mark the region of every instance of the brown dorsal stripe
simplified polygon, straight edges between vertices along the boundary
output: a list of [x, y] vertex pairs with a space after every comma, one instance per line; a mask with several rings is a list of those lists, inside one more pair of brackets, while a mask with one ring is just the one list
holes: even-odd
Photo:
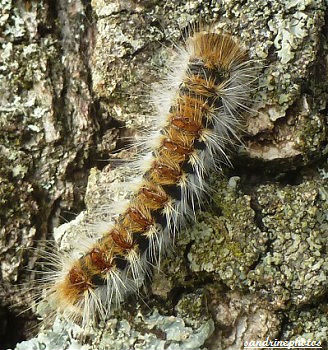
[[189, 118], [182, 116], [173, 116], [171, 120], [172, 125], [182, 130], [193, 134], [198, 135], [200, 130], [202, 129], [202, 125], [200, 123], [195, 121], [190, 118]]
[[165, 180], [171, 181], [175, 183], [177, 183], [179, 180], [182, 174], [181, 171], [175, 169], [167, 165], [163, 164], [159, 162], [155, 162], [153, 168], [155, 172], [159, 175], [160, 179]]
[[156, 191], [156, 189], [144, 185], [140, 190], [140, 192], [139, 193], [146, 197], [149, 200], [153, 202], [159, 206], [159, 207], [163, 207], [166, 202], [167, 202], [168, 198], [166, 194], [164, 192], [163, 194]]
[[178, 154], [187, 156], [191, 154], [193, 150], [191, 147], [185, 147], [177, 142], [175, 142], [167, 138], [168, 139], [163, 140], [163, 147], [169, 151], [178, 153]]
[[115, 244], [119, 247], [124, 251], [132, 249], [134, 245], [133, 244], [132, 242], [128, 242], [123, 236], [120, 232], [119, 230], [114, 228], [110, 233], [111, 236]]
[[75, 266], [69, 271], [68, 276], [68, 278], [71, 284], [81, 292], [85, 291], [86, 290], [90, 287], [90, 283], [88, 282], [87, 278], [82, 270]]
[[90, 251], [89, 256], [90, 254], [90, 259], [94, 267], [95, 267], [101, 272], [99, 273], [104, 273], [110, 270], [113, 265], [111, 261], [110, 262], [104, 251], [98, 248], [94, 248]]
[[127, 211], [127, 213], [132, 221], [134, 221], [137, 225], [141, 226], [140, 227], [143, 231], [147, 231], [153, 224], [153, 222], [148, 220], [140, 210], [136, 208], [132, 207], [130, 207]]

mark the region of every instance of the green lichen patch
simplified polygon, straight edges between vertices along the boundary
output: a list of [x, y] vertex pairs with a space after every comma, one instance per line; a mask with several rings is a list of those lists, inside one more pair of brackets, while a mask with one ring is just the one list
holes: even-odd
[[250, 204], [251, 197], [245, 195], [241, 195], [235, 187], [229, 187], [227, 181], [221, 181], [214, 186], [217, 190], [213, 199], [222, 212], [221, 216], [212, 215], [208, 213], [201, 214], [199, 218], [200, 222], [195, 224], [189, 232], [190, 237], [193, 242], [188, 257], [191, 270], [195, 272], [207, 271], [213, 273], [231, 288], [242, 288], [246, 285], [247, 274], [253, 265], [265, 250], [266, 236], [257, 226], [254, 219], [255, 214]]
[[231, 178], [228, 186], [228, 180], [216, 180], [212, 187], [216, 189], [212, 198], [216, 206], [216, 212], [200, 212], [197, 216], [197, 221], [180, 234], [175, 246], [161, 262], [161, 270], [155, 273], [152, 285], [152, 289], [155, 294], [165, 297], [176, 287], [192, 287], [197, 279], [203, 280], [208, 277], [220, 280], [231, 288], [247, 288], [247, 274], [266, 249], [267, 235], [257, 227], [255, 220], [255, 213], [251, 207], [250, 196], [241, 194], [237, 188], [238, 178]]
[[323, 349], [327, 346], [328, 334], [328, 321], [327, 310], [324, 309], [324, 307], [314, 307], [310, 309], [305, 311], [293, 310], [289, 313], [288, 323], [285, 330], [283, 335], [285, 339], [298, 340], [303, 339], [313, 341], [320, 341]]
[[296, 305], [312, 302], [326, 292], [328, 284], [327, 276], [328, 272], [328, 259], [326, 247], [328, 231], [327, 213], [328, 203], [326, 199], [320, 195], [320, 188], [325, 188], [326, 184], [321, 180], [316, 181], [307, 181], [297, 186], [291, 186], [281, 187], [275, 184], [263, 185], [259, 187], [256, 193], [261, 210], [263, 224], [270, 235], [270, 245], [267, 252], [255, 269], [248, 274], [248, 278], [252, 284], [251, 290], [263, 290], [268, 296], [276, 307], [286, 307], [290, 302]]
[[204, 293], [204, 289], [199, 289], [191, 293], [183, 294], [175, 307], [175, 311], [177, 312], [177, 315], [185, 320], [186, 324], [190, 325], [194, 327], [199, 327], [203, 323], [211, 319], [211, 314], [207, 306], [206, 294]]

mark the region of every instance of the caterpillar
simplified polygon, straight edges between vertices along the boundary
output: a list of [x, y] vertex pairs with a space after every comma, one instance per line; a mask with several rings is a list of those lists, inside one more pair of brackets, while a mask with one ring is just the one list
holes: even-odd
[[196, 209], [201, 205], [208, 191], [207, 180], [210, 171], [221, 169], [222, 163], [230, 163], [226, 150], [238, 140], [244, 113], [249, 108], [250, 94], [254, 80], [252, 65], [246, 50], [231, 36], [225, 33], [215, 33], [209, 30], [198, 30], [190, 35], [184, 47], [179, 50], [168, 78], [162, 83], [155, 100], [157, 111], [155, 130], [148, 136], [145, 155], [140, 158], [137, 173], [141, 175], [125, 208], [119, 212], [112, 223], [107, 223], [100, 237], [92, 237], [91, 233], [87, 235], [88, 242], [75, 253], [73, 258], [62, 253], [51, 255], [49, 263], [53, 271], [45, 277], [46, 285], [45, 297], [54, 305], [59, 313], [74, 321], [78, 320], [84, 325], [107, 316], [112, 308], [120, 304], [128, 293], [138, 292], [146, 276], [151, 273], [151, 267], [159, 263], [161, 255], [167, 250], [177, 233], [194, 217]]

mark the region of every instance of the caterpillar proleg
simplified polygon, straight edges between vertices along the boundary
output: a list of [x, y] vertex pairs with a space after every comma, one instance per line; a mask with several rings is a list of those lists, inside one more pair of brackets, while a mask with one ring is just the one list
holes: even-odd
[[154, 131], [148, 138], [146, 145], [147, 153], [140, 159], [137, 173], [141, 176], [126, 207], [118, 214], [113, 222], [106, 224], [101, 237], [88, 235], [88, 243], [74, 254], [75, 258], [60, 254], [51, 256], [49, 264], [56, 269], [46, 277], [46, 296], [61, 314], [73, 320], [81, 320], [82, 324], [88, 324], [99, 317], [105, 318], [112, 307], [121, 304], [126, 294], [138, 291], [153, 264], [158, 264], [161, 254], [168, 249], [169, 244], [189, 219], [193, 218], [196, 209], [201, 205], [208, 190], [206, 183], [210, 171], [220, 170], [222, 163], [230, 163], [226, 151], [238, 138], [243, 114], [249, 107], [250, 93], [254, 79], [250, 60], [245, 49], [233, 38], [227, 34], [201, 30], [193, 34], [187, 39], [185, 47], [180, 49], [169, 76], [163, 83], [156, 96], [155, 101], [158, 111], [154, 124]]

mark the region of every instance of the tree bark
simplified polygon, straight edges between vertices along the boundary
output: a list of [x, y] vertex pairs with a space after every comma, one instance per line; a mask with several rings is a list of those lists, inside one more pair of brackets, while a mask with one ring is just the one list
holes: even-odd
[[[20, 287], [12, 288], [17, 282], [34, 278], [34, 274], [23, 271], [25, 266], [35, 269], [36, 253], [25, 247], [38, 247], [40, 240], [51, 237], [54, 230], [60, 223], [71, 220], [86, 207], [87, 211], [67, 225], [54, 231], [63, 244], [74, 238], [81, 223], [90, 219], [94, 207], [116, 195], [116, 181], [124, 180], [129, 167], [119, 167], [108, 158], [129, 159], [133, 150], [125, 150], [127, 137], [134, 136], [149, 126], [149, 116], [154, 112], [147, 98], [152, 85], [165, 75], [173, 41], [180, 44], [188, 26], [201, 22], [213, 24], [213, 30], [221, 28], [240, 39], [260, 68], [259, 87], [254, 93], [253, 111], [247, 116], [244, 144], [232, 157], [233, 168], [224, 169], [225, 177], [215, 173], [210, 180], [214, 192], [211, 207], [198, 214], [198, 221], [177, 237], [175, 250], [162, 260], [161, 271], [156, 271], [142, 298], [133, 297], [105, 324], [88, 334], [85, 349], [242, 349], [245, 342], [270, 339], [294, 340], [302, 337], [323, 342], [328, 339], [327, 294], [328, 260], [327, 107], [328, 87], [327, 2], [323, 0], [258, 1], [246, 0], [198, 1], [130, 0], [24, 1], [0, 0], [0, 7], [0, 222], [1, 301], [0, 344], [4, 349], [30, 336], [24, 327], [31, 324], [31, 316], [16, 316], [19, 308], [9, 309], [10, 304], [23, 302]], [[42, 329], [36, 337], [17, 345], [15, 349], [65, 349], [79, 341], [79, 326], [66, 324], [57, 319], [51, 331]], [[14, 324], [21, 324], [19, 335]]]

